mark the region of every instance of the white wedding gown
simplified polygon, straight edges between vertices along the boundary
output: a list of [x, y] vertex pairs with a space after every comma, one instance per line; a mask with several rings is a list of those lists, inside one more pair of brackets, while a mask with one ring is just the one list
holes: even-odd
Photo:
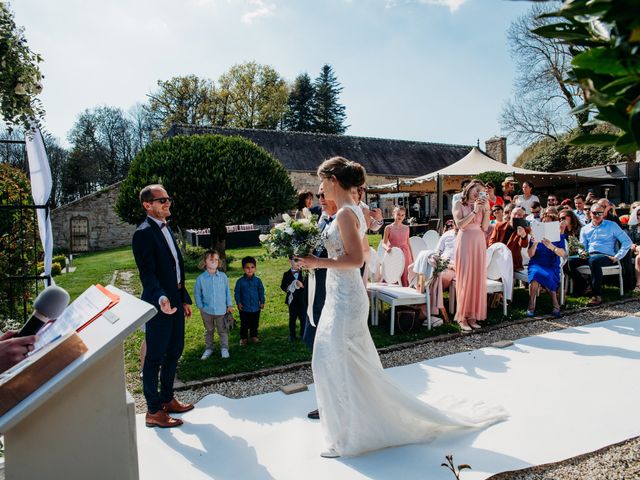
[[[444, 432], [463, 427], [481, 427], [507, 418], [503, 408], [462, 402], [455, 405], [456, 412], [436, 408], [404, 392], [385, 374], [367, 325], [369, 307], [368, 298], [359, 270], [353, 269], [328, 269], [326, 281], [326, 299], [318, 326], [314, 345], [312, 366], [321, 425], [325, 441], [325, 455], [352, 456], [387, 447], [427, 441]], [[327, 230], [325, 245], [331, 259], [342, 255], [344, 250], [337, 222], [333, 222]], [[364, 218], [360, 207], [348, 205], [358, 218], [360, 236], [365, 234]]]

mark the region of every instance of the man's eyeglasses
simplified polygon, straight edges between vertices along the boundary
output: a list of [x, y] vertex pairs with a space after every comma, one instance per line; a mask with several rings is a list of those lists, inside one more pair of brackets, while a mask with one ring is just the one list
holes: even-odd
[[155, 198], [150, 200], [149, 203], [152, 203], [157, 201], [161, 203], [162, 204], [164, 204], [168, 202], [172, 202], [174, 200], [170, 197], [158, 197], [160, 198]]
[[536, 213], [540, 213], [540, 209], [532, 209], [531, 212], [535, 214]]
[[604, 214], [604, 212], [592, 211], [591, 214], [593, 216], [597, 216], [597, 217], [605, 215]]
[[320, 194], [316, 194], [316, 196], [318, 199], [325, 198], [325, 194], [323, 193], [318, 193]]
[[494, 213], [503, 211], [504, 210], [500, 208], [496, 208], [494, 209], [490, 212]]

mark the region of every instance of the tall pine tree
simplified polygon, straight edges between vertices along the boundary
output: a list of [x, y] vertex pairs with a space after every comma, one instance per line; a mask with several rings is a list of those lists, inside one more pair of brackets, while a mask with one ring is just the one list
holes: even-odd
[[288, 109], [283, 121], [285, 130], [296, 131], [309, 132], [313, 131], [314, 125], [314, 121], [313, 108], [312, 104], [314, 95], [314, 88], [310, 77], [307, 73], [303, 73], [296, 78], [293, 84], [288, 101]]
[[313, 116], [313, 131], [321, 133], [334, 134], [343, 134], [349, 126], [343, 125], [346, 117], [345, 107], [338, 102], [338, 97], [342, 89], [330, 65], [326, 64], [322, 68], [320, 74], [314, 82], [314, 95], [312, 104]]

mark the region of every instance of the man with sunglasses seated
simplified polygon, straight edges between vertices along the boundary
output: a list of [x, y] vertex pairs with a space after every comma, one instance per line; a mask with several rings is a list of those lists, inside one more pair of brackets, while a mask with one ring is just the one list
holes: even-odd
[[569, 272], [574, 284], [574, 293], [579, 296], [585, 292], [586, 286], [585, 280], [577, 270], [579, 266], [588, 265], [591, 271], [591, 281], [592, 297], [588, 305], [594, 306], [601, 305], [602, 282], [603, 278], [602, 267], [611, 266], [624, 257], [631, 247], [632, 243], [629, 237], [616, 223], [604, 219], [604, 207], [597, 203], [591, 206], [592, 221], [581, 229], [580, 236], [580, 241], [585, 247], [578, 257], [570, 257], [569, 262]]

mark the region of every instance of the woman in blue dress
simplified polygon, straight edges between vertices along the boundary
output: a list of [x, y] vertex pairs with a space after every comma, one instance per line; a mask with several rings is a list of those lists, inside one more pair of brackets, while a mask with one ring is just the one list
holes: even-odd
[[[547, 289], [551, 297], [553, 307], [552, 314], [558, 318], [560, 315], [560, 306], [558, 302], [557, 293], [560, 281], [560, 258], [566, 256], [565, 245], [566, 234], [561, 233], [559, 242], [552, 242], [545, 238], [541, 240], [531, 237], [528, 252], [530, 259], [528, 266], [528, 278], [530, 290], [530, 295], [529, 306], [527, 312], [527, 316], [532, 317], [535, 315], [535, 304], [538, 293], [541, 288]], [[546, 212], [542, 217], [542, 223], [558, 221], [558, 215], [554, 212]]]

